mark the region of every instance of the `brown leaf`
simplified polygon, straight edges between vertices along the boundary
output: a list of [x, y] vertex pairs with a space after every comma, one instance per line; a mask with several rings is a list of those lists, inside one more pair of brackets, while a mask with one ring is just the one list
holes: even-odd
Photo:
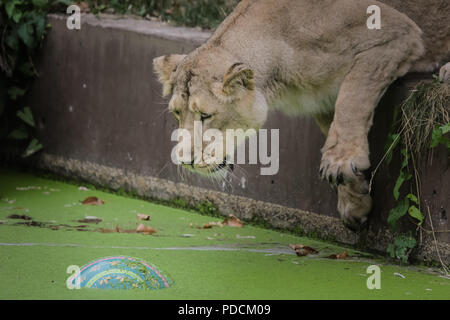
[[297, 256], [305, 256], [311, 254], [315, 254], [319, 253], [319, 251], [311, 247], [300, 244], [295, 244], [297, 245], [292, 244], [288, 245], [296, 252]]
[[147, 221], [151, 220], [151, 219], [150, 215], [139, 213], [137, 215], [138, 220], [143, 220]]
[[347, 259], [349, 257], [347, 253], [347, 251], [342, 252], [344, 253], [338, 254], [333, 254], [328, 257], [328, 258], [333, 259]]
[[150, 235], [153, 234], [157, 232], [157, 229], [153, 229], [153, 228], [149, 226], [145, 226], [144, 224], [139, 224], [136, 230], [139, 233]]
[[118, 231], [110, 229], [100, 228], [93, 231], [95, 231], [105, 233], [113, 233], [118, 232]]
[[12, 219], [16, 219], [31, 220], [32, 218], [26, 215], [23, 215], [13, 214], [9, 216], [6, 218]]
[[195, 225], [192, 223], [190, 223], [190, 227], [192, 228], [203, 229], [210, 229], [214, 226], [218, 226], [222, 227], [223, 226], [221, 222], [211, 222], [200, 225], [202, 226]]
[[99, 218], [92, 218], [86, 217], [86, 218], [78, 220], [77, 221], [77, 222], [84, 223], [93, 223], [98, 224], [98, 223], [103, 221], [103, 219]]
[[229, 214], [229, 217], [225, 218], [222, 223], [222, 225], [234, 227], [237, 227], [242, 228], [244, 223], [242, 221], [232, 214]]
[[104, 204], [104, 201], [99, 199], [98, 198], [94, 196], [89, 196], [91, 197], [88, 197], [84, 200], [82, 202], [83, 205], [100, 205]]

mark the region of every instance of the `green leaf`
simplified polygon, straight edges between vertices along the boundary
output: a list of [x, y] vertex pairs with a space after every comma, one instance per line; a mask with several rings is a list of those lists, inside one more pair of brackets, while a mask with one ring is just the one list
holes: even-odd
[[410, 195], [409, 193], [406, 197], [410, 200], [417, 204], [419, 204], [419, 202], [416, 196], [415, 195], [410, 193]]
[[30, 126], [34, 127], [35, 125], [34, 119], [30, 108], [29, 107], [25, 107], [22, 112], [20, 109], [17, 113], [17, 116]]
[[439, 126], [435, 126], [435, 127], [432, 132], [432, 135], [430, 145], [431, 148], [434, 148], [439, 144], [442, 137], [442, 132]]
[[391, 258], [396, 258], [395, 251], [395, 245], [391, 243], [392, 244], [389, 244], [386, 250], [389, 254]]
[[442, 132], [442, 134], [446, 134], [446, 133], [450, 132], [450, 123], [448, 123], [445, 125], [440, 127], [440, 128]]
[[17, 4], [21, 3], [17, 0], [13, 0], [8, 2], [5, 4], [5, 10], [7, 14], [8, 18], [11, 18], [13, 15], [16, 4]]
[[411, 236], [401, 235], [399, 235], [395, 237], [394, 242], [393, 244], [389, 244], [386, 251], [389, 253], [392, 258], [395, 258], [400, 260], [406, 263], [408, 259], [410, 250], [414, 248], [416, 244], [416, 239]]
[[402, 235], [395, 237], [394, 244], [398, 247], [405, 247], [411, 249], [415, 247], [416, 243], [416, 242], [415, 238], [411, 236]]
[[19, 36], [27, 47], [32, 48], [34, 45], [34, 40], [33, 33], [34, 33], [32, 25], [28, 23], [23, 23], [25, 24], [21, 24], [18, 29], [17, 32]]
[[409, 206], [409, 199], [405, 197], [402, 201], [398, 203], [398, 205], [390, 210], [389, 215], [387, 220], [389, 225], [394, 229], [395, 229], [397, 221], [402, 217], [405, 215], [408, 210]]
[[18, 23], [19, 22], [21, 17], [22, 17], [22, 11], [20, 10], [14, 10], [13, 15], [12, 13], [12, 18], [14, 22]]
[[43, 147], [36, 138], [33, 138], [25, 151], [22, 155], [22, 157], [27, 157], [42, 149]]
[[6, 42], [9, 48], [10, 48], [15, 51], [17, 51], [19, 47], [19, 39], [16, 31], [14, 30], [13, 30], [7, 35], [6, 40]]
[[43, 7], [47, 5], [48, 4], [48, 0], [32, 0], [33, 5], [37, 7]]
[[403, 183], [406, 181], [410, 180], [412, 176], [410, 173], [406, 173], [402, 171], [401, 171], [398, 178], [397, 178], [393, 191], [393, 193], [395, 200], [398, 200], [400, 193], [399, 195], [399, 190]]
[[421, 212], [418, 208], [413, 205], [408, 210], [409, 215], [414, 218], [418, 220], [419, 220], [419, 225], [422, 225], [424, 218], [423, 214]]
[[450, 149], [450, 139], [444, 136], [444, 135], [450, 131], [450, 123], [447, 124], [443, 126], [437, 126], [433, 129], [432, 134], [430, 146], [432, 148], [434, 148], [440, 144], [444, 145], [448, 149]]
[[71, 5], [71, 3], [72, 5], [74, 1], [72, 0], [58, 0], [53, 2], [55, 3], [53, 4], [63, 4], [67, 6]]
[[16, 86], [11, 86], [7, 91], [8, 95], [11, 100], [17, 100], [17, 98], [22, 96], [25, 94], [26, 90], [18, 87]]
[[11, 132], [8, 136], [8, 138], [10, 138], [18, 140], [23, 140], [28, 138], [28, 133], [26, 129], [22, 127], [23, 128], [16, 129]]

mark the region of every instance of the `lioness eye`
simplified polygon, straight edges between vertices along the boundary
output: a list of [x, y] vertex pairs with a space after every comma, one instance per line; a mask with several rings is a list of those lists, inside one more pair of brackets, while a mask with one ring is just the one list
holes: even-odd
[[212, 115], [210, 114], [208, 114], [201, 112], [201, 121], [203, 121], [207, 119], [212, 117]]

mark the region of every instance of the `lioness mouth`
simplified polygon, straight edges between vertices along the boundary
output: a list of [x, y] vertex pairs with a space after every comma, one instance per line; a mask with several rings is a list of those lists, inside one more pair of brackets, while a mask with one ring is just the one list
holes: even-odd
[[188, 167], [195, 171], [204, 169], [208, 169], [209, 173], [214, 173], [226, 168], [229, 168], [232, 172], [234, 169], [234, 164], [228, 163], [226, 159], [224, 159], [223, 162], [217, 165], [212, 167], [208, 166], [195, 166], [193, 162], [188, 165]]

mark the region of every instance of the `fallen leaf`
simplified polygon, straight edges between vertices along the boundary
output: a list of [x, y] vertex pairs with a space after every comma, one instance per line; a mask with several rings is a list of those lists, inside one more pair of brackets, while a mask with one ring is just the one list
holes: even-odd
[[6, 218], [12, 219], [16, 219], [31, 220], [32, 218], [26, 215], [23, 215], [13, 214], [9, 216]]
[[150, 235], [157, 232], [157, 229], [153, 229], [153, 228], [149, 226], [145, 226], [144, 224], [139, 224], [136, 230], [139, 233]]
[[222, 224], [226, 226], [237, 227], [242, 228], [244, 223], [242, 221], [232, 214], [229, 214], [229, 217], [225, 218], [222, 223]]
[[77, 221], [77, 222], [84, 223], [94, 223], [98, 224], [98, 223], [103, 221], [103, 219], [95, 217], [96, 216], [86, 216], [85, 218]]
[[344, 253], [337, 254], [333, 254], [328, 257], [328, 258], [333, 259], [347, 259], [349, 257], [347, 253], [347, 251], [342, 252]]
[[117, 232], [116, 230], [101, 228], [94, 230], [95, 231], [105, 233], [113, 233]]
[[89, 196], [91, 197], [88, 197], [80, 203], [82, 203], [84, 205], [100, 205], [104, 204], [104, 201], [99, 199], [98, 198], [94, 196]]
[[116, 226], [116, 232], [121, 233], [137, 233], [137, 230], [133, 229], [123, 229], [118, 226]]
[[211, 222], [200, 225], [202, 226], [195, 225], [192, 223], [190, 223], [190, 227], [192, 228], [203, 229], [210, 229], [214, 226], [218, 226], [223, 227], [222, 223], [218, 222]]
[[297, 256], [305, 256], [311, 254], [315, 254], [319, 253], [319, 251], [311, 247], [300, 244], [295, 244], [297, 245], [291, 244], [288, 245], [296, 252]]
[[147, 221], [151, 220], [151, 219], [150, 215], [139, 213], [137, 215], [138, 220], [143, 220]]

